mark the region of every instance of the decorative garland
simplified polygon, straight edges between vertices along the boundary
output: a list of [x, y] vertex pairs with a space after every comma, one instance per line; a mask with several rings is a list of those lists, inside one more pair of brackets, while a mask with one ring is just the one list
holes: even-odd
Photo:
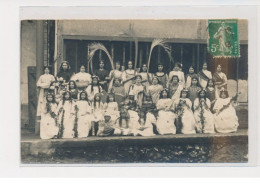
[[62, 112], [61, 124], [60, 125], [58, 134], [58, 138], [62, 138], [63, 137], [64, 125], [64, 117], [65, 111], [62, 106], [59, 110], [58, 114], [60, 114]]
[[55, 125], [57, 126], [58, 125], [57, 121], [57, 117], [55, 113], [56, 112], [53, 112], [51, 108], [51, 104], [47, 102], [46, 107], [47, 114], [48, 112], [52, 118], [55, 119]]
[[73, 132], [74, 130], [74, 138], [77, 138], [78, 136], [78, 112], [79, 110], [77, 105], [74, 106], [75, 114], [75, 118]]
[[186, 103], [187, 102], [180, 99], [178, 104], [175, 110], [175, 112], [177, 115], [178, 116], [176, 124], [177, 127], [176, 127], [179, 133], [181, 133], [182, 125], [182, 119], [184, 112], [183, 104], [184, 106]]
[[[202, 133], [204, 133], [205, 122], [204, 111], [203, 105], [201, 99], [200, 101], [199, 104], [200, 102], [199, 106], [201, 109], [200, 116], [199, 116], [201, 121], [202, 127]], [[207, 104], [206, 107], [207, 109]]]

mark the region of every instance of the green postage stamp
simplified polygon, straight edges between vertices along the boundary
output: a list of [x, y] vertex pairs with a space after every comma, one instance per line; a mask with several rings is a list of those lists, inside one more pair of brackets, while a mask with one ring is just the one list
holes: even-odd
[[239, 57], [240, 55], [239, 43], [238, 30], [237, 20], [233, 19], [222, 19], [224, 20], [218, 19], [220, 20], [208, 20], [208, 31], [209, 35], [208, 40], [208, 49], [210, 54], [214, 57]]

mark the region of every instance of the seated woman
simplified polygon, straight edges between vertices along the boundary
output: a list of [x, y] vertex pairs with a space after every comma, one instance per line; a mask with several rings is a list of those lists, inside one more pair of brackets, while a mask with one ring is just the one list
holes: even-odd
[[182, 71], [182, 64], [177, 62], [174, 64], [174, 66], [173, 70], [169, 73], [169, 76], [168, 87], [169, 85], [170, 80], [172, 80], [172, 78], [174, 75], [178, 76], [179, 82], [179, 84], [183, 87], [185, 87], [185, 80], [184, 73]]
[[174, 123], [175, 121], [176, 116], [174, 112], [173, 114], [172, 100], [169, 97], [169, 95], [167, 89], [165, 89], [161, 91], [160, 98], [156, 105], [157, 106], [158, 114], [156, 125], [157, 130], [159, 134], [163, 135], [170, 134], [176, 134], [176, 128]]
[[57, 104], [55, 103], [55, 99], [54, 95], [49, 93], [49, 94], [46, 95], [46, 103], [41, 107], [43, 108], [41, 112], [40, 131], [40, 135], [41, 139], [48, 139], [57, 138], [59, 130], [59, 127], [57, 121], [56, 112], [57, 108]]
[[236, 101], [236, 95], [233, 99], [229, 98], [228, 93], [227, 91], [221, 91], [220, 94], [220, 98], [217, 98], [215, 105], [214, 105], [213, 109], [216, 113], [214, 115], [215, 128], [217, 132], [222, 133], [227, 133], [236, 132], [239, 125], [237, 116], [235, 108], [237, 104]]
[[104, 104], [104, 106], [106, 113], [107, 114], [111, 117], [111, 121], [114, 121], [119, 118], [119, 111], [117, 102], [115, 100], [115, 95], [113, 93], [109, 93], [107, 97], [107, 103]]
[[92, 78], [91, 80], [91, 75], [85, 71], [87, 70], [86, 69], [84, 65], [81, 65], [80, 68], [80, 72], [76, 74], [71, 77], [71, 80], [75, 81], [79, 91], [81, 92], [82, 91], [86, 89], [89, 84], [91, 84]]
[[152, 78], [152, 83], [148, 88], [148, 93], [152, 98], [153, 103], [156, 104], [158, 102], [160, 95], [161, 90], [163, 90], [163, 87], [160, 83], [159, 85], [159, 81], [158, 76], [157, 78], [156, 76]]
[[179, 98], [181, 90], [183, 89], [183, 86], [179, 83], [179, 79], [177, 75], [173, 75], [171, 80], [169, 82], [169, 87], [168, 85], [169, 93], [169, 94], [173, 102], [177, 99]]
[[196, 122], [196, 129], [197, 133], [215, 133], [214, 128], [214, 121], [213, 116], [210, 110], [211, 103], [209, 99], [206, 96], [206, 92], [205, 90], [201, 90], [198, 95], [198, 98], [195, 99], [194, 104], [194, 115]]
[[184, 89], [181, 92], [180, 98], [176, 100], [175, 105], [175, 111], [178, 117], [177, 120], [179, 123], [176, 124], [181, 124], [181, 131], [179, 131], [183, 134], [194, 134], [196, 133], [195, 128], [195, 119], [192, 110], [192, 102], [189, 100], [188, 95], [188, 91]]
[[191, 81], [193, 77], [197, 77], [198, 79], [198, 74], [195, 73], [195, 70], [193, 65], [192, 64], [189, 68], [189, 72], [186, 76], [186, 82], [185, 87], [186, 89], [190, 87], [191, 85]]
[[204, 90], [206, 87], [209, 79], [210, 81], [212, 78], [212, 74], [209, 70], [208, 72], [208, 68], [207, 70], [208, 66], [206, 62], [204, 62], [202, 68], [202, 70], [198, 73], [199, 75], [199, 81], [200, 85]]
[[218, 94], [213, 81], [212, 79], [209, 79], [206, 87], [206, 93], [208, 98], [211, 102], [211, 110], [212, 110], [215, 103], [217, 99], [218, 95]]
[[89, 136], [89, 132], [91, 128], [91, 127], [92, 109], [87, 97], [87, 93], [84, 91], [82, 91], [79, 96], [79, 100], [76, 103], [77, 110], [76, 114], [77, 118], [77, 127], [74, 128], [77, 128], [77, 135], [76, 137], [80, 138], [84, 138]]
[[187, 87], [189, 94], [189, 98], [193, 104], [194, 100], [198, 97], [198, 94], [201, 90], [201, 88], [199, 84], [198, 79], [196, 76], [193, 76], [191, 79], [191, 85], [188, 89]]
[[143, 96], [145, 92], [145, 86], [143, 86], [141, 82], [142, 80], [142, 79], [141, 75], [137, 75], [135, 78], [135, 84], [132, 84], [129, 89], [129, 94], [135, 95], [134, 96], [135, 100], [138, 106], [140, 107], [142, 106]]
[[76, 84], [76, 82], [71, 80], [70, 82], [69, 80], [68, 87], [69, 92], [70, 91], [72, 99], [75, 100], [79, 99], [78, 98], [78, 90]]
[[86, 89], [86, 93], [87, 91], [89, 101], [92, 102], [94, 101], [94, 98], [97, 93], [101, 93], [103, 90], [100, 84], [99, 85], [99, 80], [98, 76], [94, 76], [96, 75], [92, 76], [92, 81], [91, 85], [89, 85]]
[[158, 80], [160, 81], [159, 83], [164, 87], [162, 88], [167, 88], [168, 78], [169, 80], [168, 75], [164, 70], [164, 65], [161, 63], [159, 63], [158, 66], [158, 70], [155, 74], [156, 77], [158, 77]]

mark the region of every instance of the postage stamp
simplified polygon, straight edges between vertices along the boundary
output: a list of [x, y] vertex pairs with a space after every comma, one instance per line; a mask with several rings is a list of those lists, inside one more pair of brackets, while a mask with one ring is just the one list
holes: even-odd
[[208, 31], [209, 35], [208, 40], [208, 50], [210, 54], [214, 57], [240, 57], [239, 47], [239, 43], [238, 28], [237, 20], [233, 19], [234, 20], [226, 19], [221, 19], [217, 20], [208, 20]]

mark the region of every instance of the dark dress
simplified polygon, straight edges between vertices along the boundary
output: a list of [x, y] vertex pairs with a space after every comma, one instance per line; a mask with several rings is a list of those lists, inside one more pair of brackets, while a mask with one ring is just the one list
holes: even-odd
[[57, 77], [59, 77], [59, 78], [61, 77], [67, 82], [65, 83], [69, 82], [70, 79], [73, 74], [74, 73], [70, 70], [66, 71], [59, 71], [59, 74], [58, 72]]
[[[99, 81], [102, 82], [106, 81], [106, 77], [110, 76], [109, 75], [109, 71], [108, 71], [104, 69], [102, 70], [99, 69], [95, 71], [94, 74], [95, 75], [99, 77]], [[106, 82], [104, 85], [101, 85], [102, 89], [105, 89], [103, 90], [107, 91], [108, 85]]]

